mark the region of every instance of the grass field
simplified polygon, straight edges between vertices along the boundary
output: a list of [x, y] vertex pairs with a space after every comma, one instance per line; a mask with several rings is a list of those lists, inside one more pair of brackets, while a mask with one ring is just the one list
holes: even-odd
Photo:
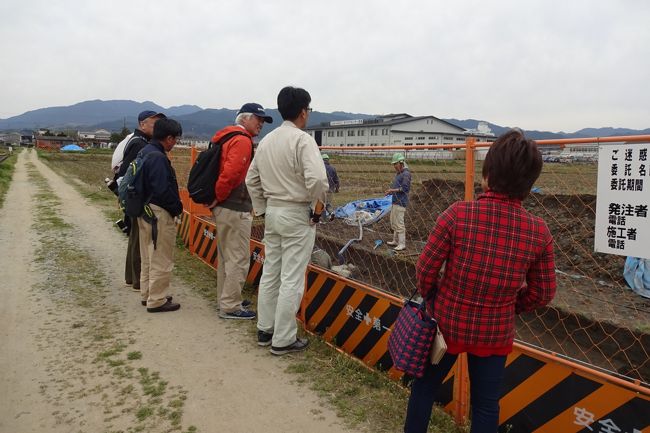
[[[337, 205], [363, 198], [382, 196], [394, 178], [395, 172], [387, 157], [378, 158], [374, 157], [330, 154], [330, 162], [337, 170], [341, 183], [340, 193], [333, 196], [333, 203]], [[574, 164], [546, 163], [540, 177], [535, 185], [545, 194], [596, 194], [597, 164], [578, 163]], [[465, 182], [465, 160], [413, 160], [408, 163], [413, 179], [413, 191], [425, 181], [432, 178], [442, 179], [457, 182]], [[191, 164], [189, 148], [173, 149], [172, 158], [180, 187], [185, 187]], [[481, 179], [482, 162], [476, 160], [474, 181], [479, 184]]]
[[[17, 150], [13, 155], [3, 160], [0, 164], [0, 208], [4, 202], [4, 199], [10, 184], [12, 177], [18, 153], [21, 150]], [[6, 153], [0, 150], [0, 160]]]

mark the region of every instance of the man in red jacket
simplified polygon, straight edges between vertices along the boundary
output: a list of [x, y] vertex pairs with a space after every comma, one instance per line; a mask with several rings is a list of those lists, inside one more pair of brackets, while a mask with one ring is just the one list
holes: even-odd
[[223, 144], [221, 156], [219, 177], [215, 185], [216, 200], [211, 207], [215, 219], [218, 247], [217, 290], [217, 297], [220, 317], [224, 319], [255, 319], [256, 313], [246, 308], [247, 302], [243, 306], [241, 291], [248, 272], [250, 252], [249, 248], [252, 219], [252, 203], [245, 184], [245, 178], [253, 156], [253, 145], [252, 138], [260, 134], [264, 122], [272, 123], [272, 118], [266, 114], [262, 106], [255, 103], [247, 103], [241, 107], [235, 120], [235, 125], [226, 127], [215, 134], [212, 141], [216, 142], [225, 135], [235, 131], [243, 133], [234, 136]]

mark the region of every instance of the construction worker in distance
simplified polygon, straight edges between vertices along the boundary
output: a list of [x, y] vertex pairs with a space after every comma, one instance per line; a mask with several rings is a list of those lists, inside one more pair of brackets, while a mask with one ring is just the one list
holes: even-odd
[[390, 217], [391, 228], [393, 231], [393, 240], [387, 242], [387, 245], [394, 246], [394, 251], [403, 251], [406, 247], [406, 234], [404, 218], [411, 184], [411, 174], [406, 166], [404, 154], [398, 152], [393, 155], [391, 162], [396, 172], [396, 175], [392, 183], [390, 188], [386, 190], [385, 195], [392, 195], [392, 205]]
[[333, 193], [338, 193], [340, 185], [339, 178], [335, 167], [330, 164], [329, 159], [329, 155], [325, 153], [322, 153], [322, 158], [324, 162], [327, 175], [329, 188], [328, 188], [325, 207], [326, 215], [326, 219], [331, 220], [333, 216], [332, 211], [332, 207], [331, 202]]

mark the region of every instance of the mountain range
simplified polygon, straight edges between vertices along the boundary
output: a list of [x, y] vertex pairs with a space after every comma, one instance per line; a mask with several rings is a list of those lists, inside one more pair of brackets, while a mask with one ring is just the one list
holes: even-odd
[[[195, 105], [184, 105], [165, 108], [150, 101], [139, 102], [128, 100], [90, 100], [67, 106], [41, 108], [5, 119], [0, 119], [0, 130], [13, 131], [29, 131], [41, 128], [47, 128], [51, 130], [73, 129], [92, 130], [103, 128], [112, 131], [119, 131], [125, 126], [133, 131], [136, 124], [137, 114], [145, 109], [161, 112], [179, 121], [183, 125], [184, 135], [202, 138], [209, 137], [216, 131], [233, 122], [237, 110], [224, 108], [218, 109], [204, 109]], [[650, 128], [642, 130], [607, 127], [603, 128], [585, 128], [572, 133], [526, 130], [527, 135], [534, 139], [600, 137], [618, 135], [627, 135], [650, 134]], [[332, 121], [375, 117], [369, 114], [336, 111], [331, 113], [311, 112], [309, 125]], [[475, 119], [441, 119], [467, 129], [476, 128], [479, 120]], [[281, 117], [277, 109], [266, 109], [267, 114], [273, 117], [273, 125], [281, 124]], [[509, 128], [487, 122], [490, 128], [498, 136]], [[261, 137], [273, 128], [265, 127], [262, 132]]]

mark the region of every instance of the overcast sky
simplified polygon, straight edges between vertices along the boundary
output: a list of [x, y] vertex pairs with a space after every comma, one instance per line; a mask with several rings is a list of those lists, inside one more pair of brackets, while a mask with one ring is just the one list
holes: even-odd
[[446, 118], [472, 118], [529, 129], [572, 132], [581, 128], [610, 126], [642, 129], [650, 126], [650, 0], [524, 0], [472, 1], [348, 0], [296, 1], [282, 0], [176, 1], [6, 0], [0, 1], [0, 119], [43, 107], [69, 105], [89, 99], [115, 99], [150, 100], [163, 106], [195, 104], [205, 108], [237, 108], [244, 102], [255, 101], [274, 108], [278, 90], [289, 83], [309, 90], [314, 110], [330, 112], [335, 110], [379, 114], [402, 112]]

